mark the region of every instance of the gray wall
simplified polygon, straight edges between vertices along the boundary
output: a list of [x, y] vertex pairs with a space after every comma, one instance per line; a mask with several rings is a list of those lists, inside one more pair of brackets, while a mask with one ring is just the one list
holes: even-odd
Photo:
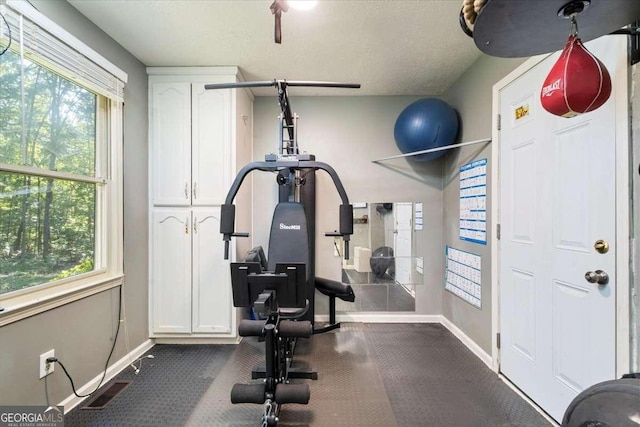
[[[124, 130], [124, 252], [126, 321], [129, 345], [132, 350], [148, 338], [148, 252], [147, 169], [147, 78], [144, 66], [65, 1], [31, 0], [36, 8], [127, 73], [129, 80], [125, 88]], [[114, 338], [118, 317], [117, 313], [119, 292], [116, 288], [0, 328], [0, 404], [32, 405], [45, 403], [45, 381], [38, 379], [39, 355], [52, 348], [70, 371], [77, 386], [83, 385], [102, 372]], [[57, 404], [72, 393], [68, 382], [59, 366], [47, 379], [50, 401]], [[122, 326], [111, 362], [117, 361], [126, 353], [125, 330]]]
[[[424, 208], [425, 228], [414, 235], [418, 255], [425, 258], [425, 271], [424, 286], [418, 286], [416, 293], [416, 312], [420, 314], [441, 314], [443, 265], [442, 242], [442, 161], [412, 164], [403, 159], [386, 162], [383, 167], [370, 161], [400, 153], [394, 142], [393, 127], [400, 112], [417, 98], [405, 96], [338, 96], [333, 97], [291, 97], [292, 110], [299, 114], [298, 132], [301, 150], [315, 154], [317, 159], [333, 166], [339, 175], [351, 202], [423, 202]], [[340, 258], [334, 257], [333, 240], [323, 236], [324, 232], [338, 230], [338, 213], [339, 199], [327, 174], [319, 171], [317, 182], [317, 221], [316, 225], [317, 275], [339, 280], [341, 276]], [[262, 160], [265, 153], [278, 151], [278, 115], [280, 111], [275, 97], [259, 97], [254, 104], [254, 160]], [[272, 210], [277, 198], [275, 175], [254, 173], [254, 243], [266, 246]], [[327, 314], [319, 309], [315, 314]]]
[[632, 154], [633, 158], [631, 170], [632, 182], [632, 206], [633, 212], [632, 216], [633, 220], [632, 237], [634, 238], [632, 256], [635, 254], [632, 260], [632, 265], [633, 273], [631, 283], [631, 295], [632, 321], [630, 326], [632, 337], [632, 345], [635, 339], [635, 347], [631, 347], [631, 372], [640, 372], [640, 270], [640, 170], [640, 64], [635, 64], [632, 69]]
[[[488, 158], [488, 179], [491, 173], [491, 144], [478, 144], [451, 150], [444, 158], [443, 231], [444, 235], [442, 251], [446, 245], [480, 255], [482, 259], [482, 310], [478, 309], [449, 292], [443, 291], [442, 306], [443, 315], [450, 320], [485, 351], [490, 355], [492, 342], [491, 331], [491, 247], [490, 242], [484, 245], [466, 242], [459, 239], [459, 167], [474, 160]], [[461, 121], [461, 131], [458, 137], [460, 142], [471, 141], [486, 138], [491, 138], [492, 130], [496, 118], [492, 117], [492, 86], [523, 62], [526, 58], [514, 59], [504, 59], [482, 55], [451, 87], [442, 97], [458, 111]], [[491, 203], [493, 188], [489, 179], [488, 184], [488, 207]], [[488, 209], [487, 223], [491, 222], [491, 213]], [[488, 230], [488, 241], [490, 234], [495, 230]]]

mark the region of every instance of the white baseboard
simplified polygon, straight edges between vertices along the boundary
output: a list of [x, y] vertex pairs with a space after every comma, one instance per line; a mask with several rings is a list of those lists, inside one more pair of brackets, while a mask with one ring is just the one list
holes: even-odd
[[494, 370], [493, 365], [492, 358], [490, 354], [485, 351], [474, 341], [469, 337], [460, 329], [444, 316], [440, 316], [441, 320], [440, 323], [446, 328], [464, 344], [483, 362], [492, 370]]
[[177, 344], [181, 345], [198, 344], [237, 344], [241, 341], [241, 337], [225, 337], [217, 338], [195, 337], [190, 337], [186, 338], [182, 337], [156, 337], [155, 340], [155, 344]]
[[[375, 312], [364, 312], [362, 313], [358, 313], [340, 314], [336, 316], [337, 322], [351, 322], [374, 323], [441, 323], [441, 315], [423, 315], [415, 314], [391, 313], [383, 312], [379, 313]], [[315, 321], [324, 322], [329, 322], [329, 315], [316, 315], [314, 318]]]
[[[124, 355], [121, 359], [111, 365], [107, 370], [103, 383], [103, 385], [107, 383], [128, 366], [130, 365], [132, 361], [137, 359], [154, 346], [155, 344], [153, 340], [148, 339], [134, 349], [128, 354]], [[67, 413], [81, 403], [85, 398], [80, 398], [72, 394], [57, 405], [64, 406], [64, 412]], [[78, 394], [82, 395], [94, 390], [101, 380], [104, 370], [95, 377], [76, 391]]]

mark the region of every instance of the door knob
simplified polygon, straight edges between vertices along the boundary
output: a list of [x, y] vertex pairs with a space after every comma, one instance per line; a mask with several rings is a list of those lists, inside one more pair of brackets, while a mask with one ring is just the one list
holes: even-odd
[[588, 271], [585, 275], [585, 279], [590, 283], [596, 283], [599, 285], [604, 285], [608, 284], [609, 280], [609, 277], [607, 273], [602, 270], [596, 270], [595, 272], [593, 271]]
[[594, 248], [598, 253], [603, 254], [607, 253], [609, 250], [609, 244], [605, 241], [601, 239], [595, 242], [594, 247]]

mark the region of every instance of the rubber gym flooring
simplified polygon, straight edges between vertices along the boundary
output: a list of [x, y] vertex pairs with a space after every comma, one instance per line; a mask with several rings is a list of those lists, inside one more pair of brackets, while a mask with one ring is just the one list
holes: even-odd
[[[314, 368], [318, 373], [318, 381], [305, 380], [310, 385], [311, 397], [308, 405], [283, 405], [279, 426], [377, 426], [384, 427], [451, 426], [455, 427], [474, 426], [550, 426], [548, 422], [505, 384], [441, 324], [381, 324], [343, 323], [341, 329], [299, 341], [294, 360], [298, 366]], [[129, 367], [117, 376], [115, 380], [132, 380], [131, 384], [102, 410], [86, 410], [80, 405], [65, 416], [65, 426], [259, 426], [263, 406], [250, 404], [232, 405], [228, 395], [235, 382], [249, 383], [252, 368], [264, 363], [263, 344], [252, 338], [246, 338], [238, 345], [157, 345], [149, 351], [155, 359], [145, 359], [138, 376]]]

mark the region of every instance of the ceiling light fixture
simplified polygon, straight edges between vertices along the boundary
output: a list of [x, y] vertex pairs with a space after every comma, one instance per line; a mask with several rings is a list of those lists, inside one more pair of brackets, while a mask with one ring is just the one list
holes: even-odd
[[316, 6], [318, 0], [274, 0], [270, 7], [271, 12], [275, 17], [275, 32], [274, 36], [276, 44], [281, 44], [281, 17], [283, 12], [287, 12], [290, 6], [291, 7], [298, 10], [309, 10]]
[[318, 4], [317, 0], [289, 0], [288, 2], [290, 7], [294, 9], [301, 10], [309, 10], [313, 8]]
[[275, 15], [275, 31], [274, 33], [275, 43], [281, 44], [281, 16], [283, 12], [287, 12], [289, 8], [289, 3], [285, 0], [276, 0], [271, 4], [270, 9], [272, 14]]

